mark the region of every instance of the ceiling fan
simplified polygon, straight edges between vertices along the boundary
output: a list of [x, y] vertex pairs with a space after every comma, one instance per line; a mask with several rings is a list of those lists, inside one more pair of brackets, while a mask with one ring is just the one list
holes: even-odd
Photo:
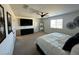
[[29, 9], [30, 12], [35, 13], [38, 15], [40, 15], [41, 19], [42, 18], [48, 14], [48, 13], [43, 12], [35, 9], [25, 4], [23, 6], [24, 9]]
[[41, 15], [41, 18], [47, 15], [48, 13], [41, 12], [40, 17]]

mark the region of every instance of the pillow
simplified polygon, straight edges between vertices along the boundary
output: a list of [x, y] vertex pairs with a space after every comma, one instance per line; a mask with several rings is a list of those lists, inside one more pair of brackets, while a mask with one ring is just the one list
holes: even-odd
[[76, 34], [76, 35], [72, 37], [67, 40], [63, 47], [63, 49], [70, 52], [73, 46], [79, 43], [79, 33]]

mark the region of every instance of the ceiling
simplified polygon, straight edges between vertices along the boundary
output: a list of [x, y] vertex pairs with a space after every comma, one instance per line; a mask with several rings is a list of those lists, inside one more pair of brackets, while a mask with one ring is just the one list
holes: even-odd
[[[10, 4], [11, 7], [14, 13], [17, 17], [25, 17], [36, 18], [40, 18], [40, 14], [39, 16], [40, 12], [49, 13], [44, 17], [49, 17], [63, 14], [72, 12], [77, 11], [79, 10], [79, 4]], [[38, 15], [38, 13], [39, 13], [39, 14]]]

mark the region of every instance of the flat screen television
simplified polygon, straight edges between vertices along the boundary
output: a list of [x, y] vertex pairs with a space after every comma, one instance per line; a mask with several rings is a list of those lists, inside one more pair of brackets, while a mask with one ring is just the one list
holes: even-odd
[[31, 19], [20, 19], [20, 26], [32, 26], [33, 24], [33, 20]]

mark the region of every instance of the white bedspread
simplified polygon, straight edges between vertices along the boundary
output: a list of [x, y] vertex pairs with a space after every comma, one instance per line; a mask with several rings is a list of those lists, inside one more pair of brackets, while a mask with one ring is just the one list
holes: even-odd
[[50, 55], [50, 54], [55, 55], [59, 55], [68, 54], [70, 54], [62, 49], [62, 48], [67, 40], [72, 36], [60, 33], [54, 32], [56, 33], [52, 33], [50, 34], [44, 35], [40, 37], [36, 40], [36, 44], [38, 44], [41, 49], [42, 49], [44, 53]]

